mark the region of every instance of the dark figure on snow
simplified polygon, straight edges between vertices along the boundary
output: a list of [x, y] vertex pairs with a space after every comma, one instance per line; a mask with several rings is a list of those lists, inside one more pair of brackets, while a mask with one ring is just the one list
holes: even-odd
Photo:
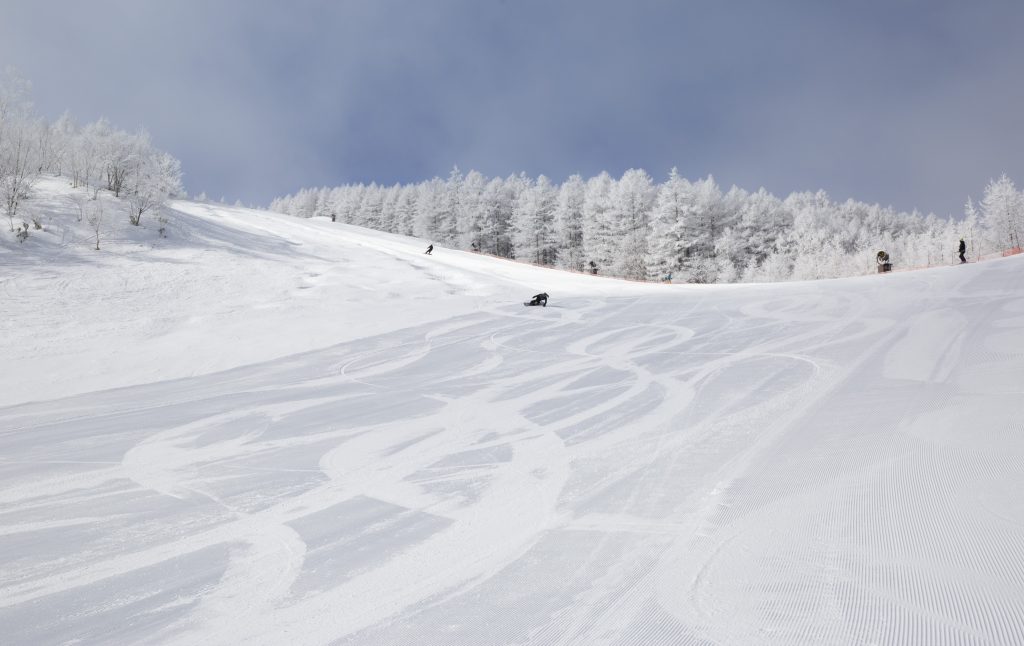
[[962, 264], [967, 262], [965, 255], [966, 250], [966, 246], [965, 242], [963, 238], [961, 238], [959, 244], [959, 249], [958, 247], [959, 257]]
[[534, 296], [528, 304], [532, 306], [540, 305], [546, 307], [548, 297], [548, 293], [541, 293]]
[[332, 222], [336, 222], [336, 215], [337, 214], [333, 213], [331, 215], [331, 220]]
[[889, 254], [885, 250], [881, 250], [876, 254], [876, 259], [878, 266], [878, 273], [886, 273], [891, 271], [892, 267]]
[[426, 250], [425, 253], [425, 254], [430, 255], [432, 254], [433, 246], [431, 243]]
[[471, 250], [474, 252], [478, 252], [479, 250], [478, 246], [474, 241], [471, 245]]
[[598, 271], [598, 268], [594, 261], [590, 261], [589, 264], [590, 273], [594, 275], [596, 275]]

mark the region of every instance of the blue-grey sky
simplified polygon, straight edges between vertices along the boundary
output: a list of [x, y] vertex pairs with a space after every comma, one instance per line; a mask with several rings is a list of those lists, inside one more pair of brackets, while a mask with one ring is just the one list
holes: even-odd
[[839, 0], [356, 0], [271, 2], [262, 0], [50, 0], [43, 2], [5, 0], [0, 25], [0, 65], [11, 65], [32, 82], [37, 109], [51, 120], [67, 109], [81, 124], [104, 116], [121, 129], [147, 128], [158, 146], [181, 159], [188, 191], [259, 205], [305, 186], [333, 186], [351, 182], [406, 183], [447, 175], [453, 166], [497, 177], [522, 171], [562, 181], [574, 172], [586, 176], [641, 167], [661, 181], [674, 165], [689, 179], [713, 174], [720, 184], [786, 195], [792, 191], [824, 189], [833, 196], [959, 216], [968, 195], [979, 196], [988, 180], [1004, 172], [1024, 184], [1024, 1]]

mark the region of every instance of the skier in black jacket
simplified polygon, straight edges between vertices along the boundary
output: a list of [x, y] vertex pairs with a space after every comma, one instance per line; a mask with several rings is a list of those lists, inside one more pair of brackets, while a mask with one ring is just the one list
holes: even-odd
[[540, 305], [546, 307], [548, 297], [548, 293], [542, 293], [535, 295], [527, 305], [533, 306]]
[[966, 250], [966, 246], [965, 242], [963, 238], [961, 238], [959, 244], [959, 255], [961, 263], [966, 263], [967, 261], [965, 255]]

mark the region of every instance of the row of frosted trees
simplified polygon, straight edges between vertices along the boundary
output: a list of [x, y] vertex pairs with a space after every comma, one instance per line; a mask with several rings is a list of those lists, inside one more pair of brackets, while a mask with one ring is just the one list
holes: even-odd
[[29, 196], [33, 185], [43, 173], [67, 177], [74, 187], [91, 187], [94, 198], [97, 190], [105, 189], [125, 199], [128, 221], [137, 226], [145, 213], [155, 211], [169, 197], [182, 193], [180, 162], [170, 155], [156, 149], [145, 131], [130, 133], [114, 128], [104, 119], [80, 127], [67, 113], [51, 124], [36, 114], [29, 96], [29, 84], [9, 70], [0, 75], [0, 186], [4, 210], [13, 232], [21, 203]]
[[875, 252], [885, 249], [899, 266], [909, 267], [951, 263], [960, 238], [965, 237], [974, 256], [1019, 244], [1015, 236], [1024, 229], [1024, 199], [1006, 176], [989, 184], [978, 209], [969, 200], [963, 220], [943, 219], [854, 201], [832, 202], [825, 193], [795, 193], [782, 200], [764, 190], [750, 192], [734, 187], [724, 192], [711, 177], [690, 182], [673, 169], [664, 183], [656, 184], [645, 171], [633, 169], [617, 180], [605, 173], [586, 180], [576, 174], [558, 186], [542, 175], [535, 180], [524, 175], [490, 179], [474, 171], [464, 174], [455, 168], [448, 177], [409, 185], [352, 185], [306, 190], [272, 201], [271, 210], [299, 217], [332, 217], [341, 222], [427, 239], [437, 244], [578, 271], [587, 271], [592, 261], [600, 273], [640, 280], [659, 280], [671, 275], [674, 280], [698, 283], [830, 278], [875, 272]]

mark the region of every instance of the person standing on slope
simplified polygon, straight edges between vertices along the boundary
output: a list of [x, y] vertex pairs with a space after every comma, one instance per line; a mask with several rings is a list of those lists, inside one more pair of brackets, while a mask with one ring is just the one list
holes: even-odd
[[430, 255], [432, 255], [433, 246], [431, 243], [426, 250], [425, 253], [425, 254]]
[[966, 245], [964, 239], [965, 238], [961, 238], [959, 244], [959, 257], [962, 264], [967, 262], [965, 255], [966, 249]]

